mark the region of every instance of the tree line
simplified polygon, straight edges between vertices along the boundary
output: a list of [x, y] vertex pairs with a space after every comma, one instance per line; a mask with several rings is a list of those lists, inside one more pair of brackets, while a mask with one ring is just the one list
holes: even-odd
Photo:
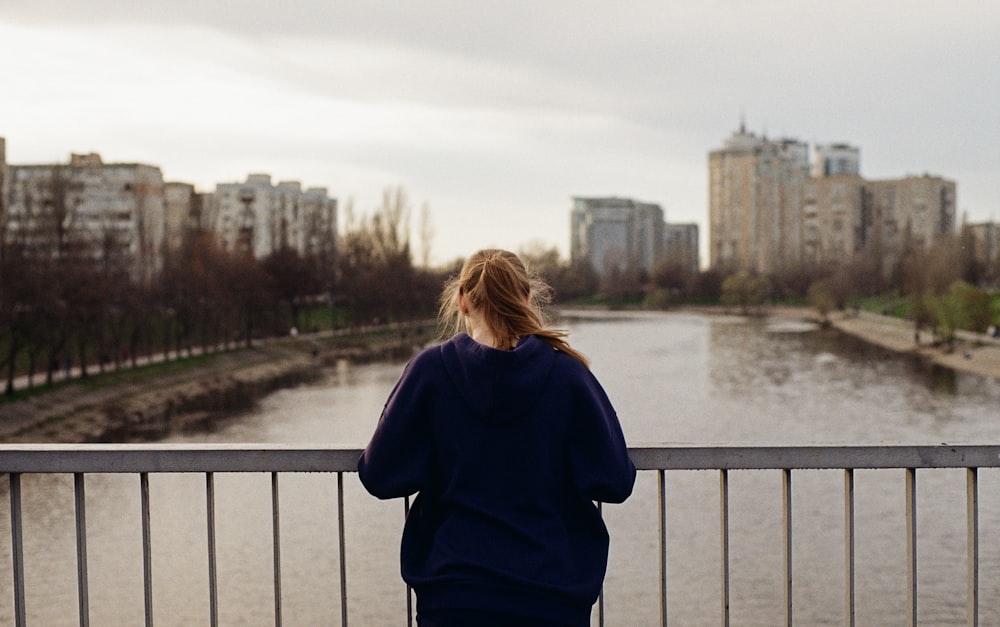
[[[52, 236], [45, 247], [38, 246], [38, 232], [31, 236], [4, 228], [0, 242], [0, 369], [5, 381], [5, 394], [14, 394], [14, 377], [27, 374], [30, 383], [52, 384], [61, 372], [78, 369], [80, 376], [138, 365], [140, 358], [161, 354], [167, 358], [252, 345], [259, 338], [315, 330], [432, 317], [446, 270], [414, 266], [409, 235], [409, 208], [405, 190], [394, 188], [385, 191], [382, 205], [366, 216], [351, 215], [336, 247], [322, 247], [309, 255], [285, 246], [260, 259], [222, 247], [212, 233], [195, 227], [186, 232], [179, 249], [164, 252], [157, 272], [136, 274], [134, 256], [115, 246], [101, 246], [103, 237], [80, 229], [65, 229], [68, 219], [54, 218]], [[425, 235], [429, 246], [429, 226], [424, 225]]]

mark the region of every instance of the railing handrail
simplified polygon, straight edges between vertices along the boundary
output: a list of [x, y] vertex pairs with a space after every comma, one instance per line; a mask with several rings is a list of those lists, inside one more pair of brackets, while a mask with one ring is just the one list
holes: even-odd
[[[0, 444], [0, 473], [54, 473], [317, 472], [354, 472], [362, 449], [333, 445], [255, 444]], [[819, 445], [797, 446], [747, 445], [697, 445], [660, 444], [633, 446], [628, 449], [638, 470], [888, 469], [893, 468], [979, 468], [1000, 467], [1000, 445]]]
[[[341, 611], [341, 625], [347, 626], [347, 605], [343, 473], [355, 471], [362, 449], [332, 445], [312, 446], [290, 444], [0, 444], [0, 474], [9, 475], [15, 624], [26, 625], [21, 493], [21, 474], [75, 474], [79, 602], [80, 625], [90, 625], [87, 565], [85, 475], [92, 473], [138, 473], [142, 508], [143, 570], [146, 624], [151, 626], [153, 597], [149, 502], [149, 473], [205, 473], [209, 562], [211, 623], [218, 624], [216, 572], [214, 473], [270, 473], [275, 587], [275, 625], [281, 624], [281, 576], [278, 475], [287, 472], [329, 472], [337, 475], [337, 492]], [[785, 624], [793, 625], [792, 550], [792, 471], [802, 469], [841, 470], [844, 474], [845, 524], [846, 624], [855, 625], [855, 562], [854, 469], [905, 469], [908, 624], [917, 625], [917, 469], [966, 468], [967, 580], [967, 612], [969, 625], [979, 624], [979, 469], [1000, 467], [1000, 445], [817, 445], [803, 446], [662, 444], [629, 447], [630, 454], [638, 470], [657, 471], [659, 521], [661, 625], [667, 622], [667, 561], [666, 470], [714, 470], [720, 473], [720, 498], [722, 623], [729, 625], [729, 470], [781, 470], [782, 479], [782, 506]], [[412, 625], [411, 594], [407, 591], [407, 622]], [[599, 624], [603, 625], [603, 597], [598, 603]]]

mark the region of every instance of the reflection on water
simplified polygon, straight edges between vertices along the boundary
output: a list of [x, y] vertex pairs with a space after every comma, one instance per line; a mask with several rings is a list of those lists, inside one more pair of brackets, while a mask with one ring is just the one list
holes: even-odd
[[[929, 366], [809, 325], [683, 314], [636, 313], [567, 318], [572, 340], [588, 357], [619, 412], [629, 443], [973, 443], [1000, 442], [1000, 386], [994, 381]], [[173, 442], [272, 442], [364, 446], [403, 364], [391, 363], [332, 368], [324, 383], [281, 391], [265, 399], [257, 410], [214, 425], [209, 432], [172, 434]], [[282, 475], [280, 484], [282, 543], [282, 607], [287, 625], [324, 625], [340, 620], [335, 478], [323, 475]], [[163, 625], [207, 624], [208, 600], [204, 476], [151, 476], [155, 623]], [[216, 476], [220, 613], [222, 625], [273, 623], [269, 475]], [[778, 471], [730, 472], [731, 605], [734, 624], [766, 625], [783, 623], [781, 477]], [[720, 601], [719, 474], [714, 472], [676, 472], [667, 476], [670, 623], [684, 625], [718, 625]], [[93, 624], [142, 624], [142, 566], [137, 477], [91, 476], [87, 481], [91, 617]], [[799, 471], [793, 474], [795, 616], [797, 624], [838, 625], [844, 622], [843, 474], [838, 471]], [[900, 471], [857, 471], [856, 480], [858, 624], [902, 624], [906, 609], [904, 479]], [[25, 545], [29, 616], [32, 624], [59, 625], [77, 623], [72, 477], [24, 477]], [[400, 501], [380, 502], [366, 495], [353, 474], [345, 477], [349, 611], [352, 625], [401, 624], [406, 602], [396, 560], [404, 507]], [[933, 625], [964, 622], [964, 474], [959, 470], [918, 474], [918, 518], [920, 623]], [[606, 594], [606, 614], [609, 625], [648, 625], [659, 621], [656, 473], [641, 473], [632, 500], [604, 510], [614, 538]], [[982, 624], [1000, 624], [1000, 542], [1000, 476], [983, 471], [980, 482]], [[0, 590], [11, 590], [9, 512], [0, 505]], [[12, 622], [11, 594], [0, 595], [0, 625]]]

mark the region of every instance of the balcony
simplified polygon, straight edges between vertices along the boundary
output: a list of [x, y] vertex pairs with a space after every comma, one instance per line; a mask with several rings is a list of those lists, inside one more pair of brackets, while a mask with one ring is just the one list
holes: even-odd
[[[368, 624], [358, 617], [347, 588], [352, 569], [347, 539], [360, 532], [345, 524], [345, 473], [353, 473], [361, 451], [349, 448], [260, 445], [10, 445], [0, 447], [0, 471], [9, 477], [10, 559], [3, 568], [12, 575], [12, 616], [0, 614], [0, 623], [26, 625], [32, 613], [29, 604], [48, 604], [49, 582], [30, 590], [26, 576], [25, 533], [32, 531], [21, 506], [34, 482], [27, 477], [60, 476], [72, 481], [76, 563], [62, 566], [76, 571], [76, 620], [83, 626], [90, 625], [90, 583], [87, 514], [107, 515], [96, 509], [86, 489], [96, 475], [134, 475], [140, 514], [135, 521], [141, 541], [141, 571], [145, 624], [153, 625], [155, 599], [167, 593], [154, 585], [153, 545], [157, 542], [155, 517], [150, 505], [150, 476], [179, 474], [193, 478], [203, 477], [204, 526], [196, 543], [207, 559], [186, 565], [187, 572], [207, 570], [205, 624], [219, 625], [219, 596], [216, 476], [245, 473], [270, 476], [270, 503], [262, 503], [259, 511], [268, 511], [270, 565], [273, 569], [273, 622], [280, 626], [284, 617], [280, 478], [293, 474], [310, 474], [331, 485], [337, 515], [328, 525], [336, 533], [337, 555], [328, 557], [337, 575], [322, 585], [339, 599], [339, 614], [322, 617], [323, 624]], [[656, 547], [658, 570], [647, 575], [658, 582], [659, 623], [665, 626], [672, 613], [668, 578], [672, 556], [668, 548], [668, 476], [688, 470], [717, 474], [718, 550], [718, 603], [699, 609], [699, 615], [726, 625], [741, 618], [731, 615], [730, 495], [730, 478], [743, 471], [764, 470], [779, 476], [781, 544], [775, 548], [781, 562], [780, 591], [782, 623], [792, 625], [796, 619], [796, 571], [793, 567], [793, 530], [793, 475], [816, 470], [841, 475], [843, 488], [823, 498], [838, 501], [841, 517], [826, 527], [838, 530], [843, 551], [843, 617], [830, 617], [835, 624], [854, 625], [858, 619], [855, 505], [855, 471], [890, 470], [900, 477], [899, 488], [904, 496], [905, 574], [905, 614], [898, 622], [916, 626], [920, 604], [917, 487], [918, 478], [941, 472], [963, 473], [965, 511], [950, 512], [964, 530], [965, 581], [961, 585], [965, 598], [965, 622], [978, 626], [981, 610], [997, 615], [997, 595], [980, 595], [980, 470], [1000, 467], [1000, 446], [939, 446], [692, 447], [664, 446], [631, 448], [631, 454], [641, 476], [636, 488], [654, 492], [644, 496], [658, 513], [643, 542]], [[399, 581], [398, 606], [405, 607], [407, 624], [414, 624], [412, 597]], [[597, 625], [606, 623], [603, 595], [593, 615]], [[396, 555], [396, 544], [377, 549]], [[610, 579], [617, 564], [612, 559]], [[408, 505], [399, 510], [400, 519]]]

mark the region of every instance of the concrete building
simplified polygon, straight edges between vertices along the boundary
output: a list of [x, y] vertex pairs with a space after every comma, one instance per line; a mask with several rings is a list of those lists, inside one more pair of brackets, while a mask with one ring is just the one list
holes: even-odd
[[901, 257], [907, 244], [926, 247], [939, 237], [955, 234], [956, 216], [956, 184], [938, 176], [924, 175], [891, 180], [869, 181], [866, 186], [870, 199], [870, 208], [874, 232], [883, 262], [883, 272], [888, 272]]
[[973, 260], [985, 271], [986, 278], [996, 286], [1000, 280], [1000, 227], [994, 221], [983, 223], [967, 224], [965, 228], [971, 239]]
[[891, 273], [907, 245], [928, 246], [935, 238], [955, 233], [955, 183], [936, 176], [910, 176], [899, 179], [868, 181], [860, 176], [860, 150], [847, 144], [825, 144], [812, 147], [794, 140], [771, 141], [747, 132], [743, 126], [726, 141], [723, 148], [709, 153], [710, 264], [728, 270], [742, 269], [765, 274], [817, 264], [837, 263], [865, 250], [878, 256], [884, 275]]
[[693, 275], [699, 272], [700, 259], [699, 228], [696, 223], [678, 224], [665, 223], [664, 228], [663, 260], [668, 263], [676, 265], [682, 268], [688, 273]]
[[663, 242], [663, 212], [659, 205], [639, 202], [630, 199], [613, 197], [600, 197], [594, 198], [574, 197], [571, 215], [571, 234], [570, 251], [573, 262], [586, 259], [599, 275], [635, 270], [650, 272], [661, 257]]
[[215, 196], [211, 193], [198, 192], [192, 184], [181, 182], [166, 182], [164, 186], [164, 223], [166, 252], [179, 251], [192, 237], [212, 230], [213, 202]]
[[168, 252], [180, 250], [184, 242], [186, 234], [192, 232], [194, 213], [194, 207], [197, 194], [192, 184], [178, 182], [166, 182], [164, 186], [164, 229], [165, 233], [164, 242], [165, 247]]
[[819, 144], [813, 146], [810, 159], [810, 176], [818, 178], [832, 176], [860, 176], [860, 148], [841, 143], [837, 144]]
[[158, 167], [135, 163], [104, 163], [97, 153], [71, 155], [69, 164], [9, 165], [9, 201], [7, 231], [8, 241], [24, 245], [32, 254], [58, 257], [66, 253], [68, 246], [81, 248], [96, 259], [120, 259], [128, 264], [136, 278], [149, 278], [159, 269], [164, 233], [164, 197], [162, 173]]
[[298, 181], [286, 181], [273, 185], [269, 174], [250, 174], [245, 182], [217, 184], [213, 210], [215, 220], [213, 226], [222, 245], [229, 250], [240, 250], [259, 258], [285, 247], [290, 247], [305, 255], [336, 246], [337, 201], [329, 197], [325, 188], [312, 188], [304, 190]]
[[803, 262], [808, 265], [820, 265], [846, 259], [863, 248], [871, 227], [870, 211], [866, 211], [866, 192], [865, 181], [858, 175], [835, 175], [809, 178], [805, 185], [803, 203]]
[[696, 224], [670, 224], [665, 222], [663, 209], [656, 204], [615, 197], [574, 197], [571, 213], [571, 235], [570, 250], [572, 262], [586, 260], [601, 277], [632, 270], [650, 273], [662, 262], [671, 261], [697, 274], [699, 266], [698, 228]]
[[771, 140], [747, 131], [744, 125], [727, 140], [723, 147], [709, 153], [709, 228], [710, 262], [712, 266], [728, 269], [744, 269], [761, 273], [771, 273], [801, 264], [802, 258], [802, 206], [805, 183], [809, 173], [808, 146], [794, 139]]

